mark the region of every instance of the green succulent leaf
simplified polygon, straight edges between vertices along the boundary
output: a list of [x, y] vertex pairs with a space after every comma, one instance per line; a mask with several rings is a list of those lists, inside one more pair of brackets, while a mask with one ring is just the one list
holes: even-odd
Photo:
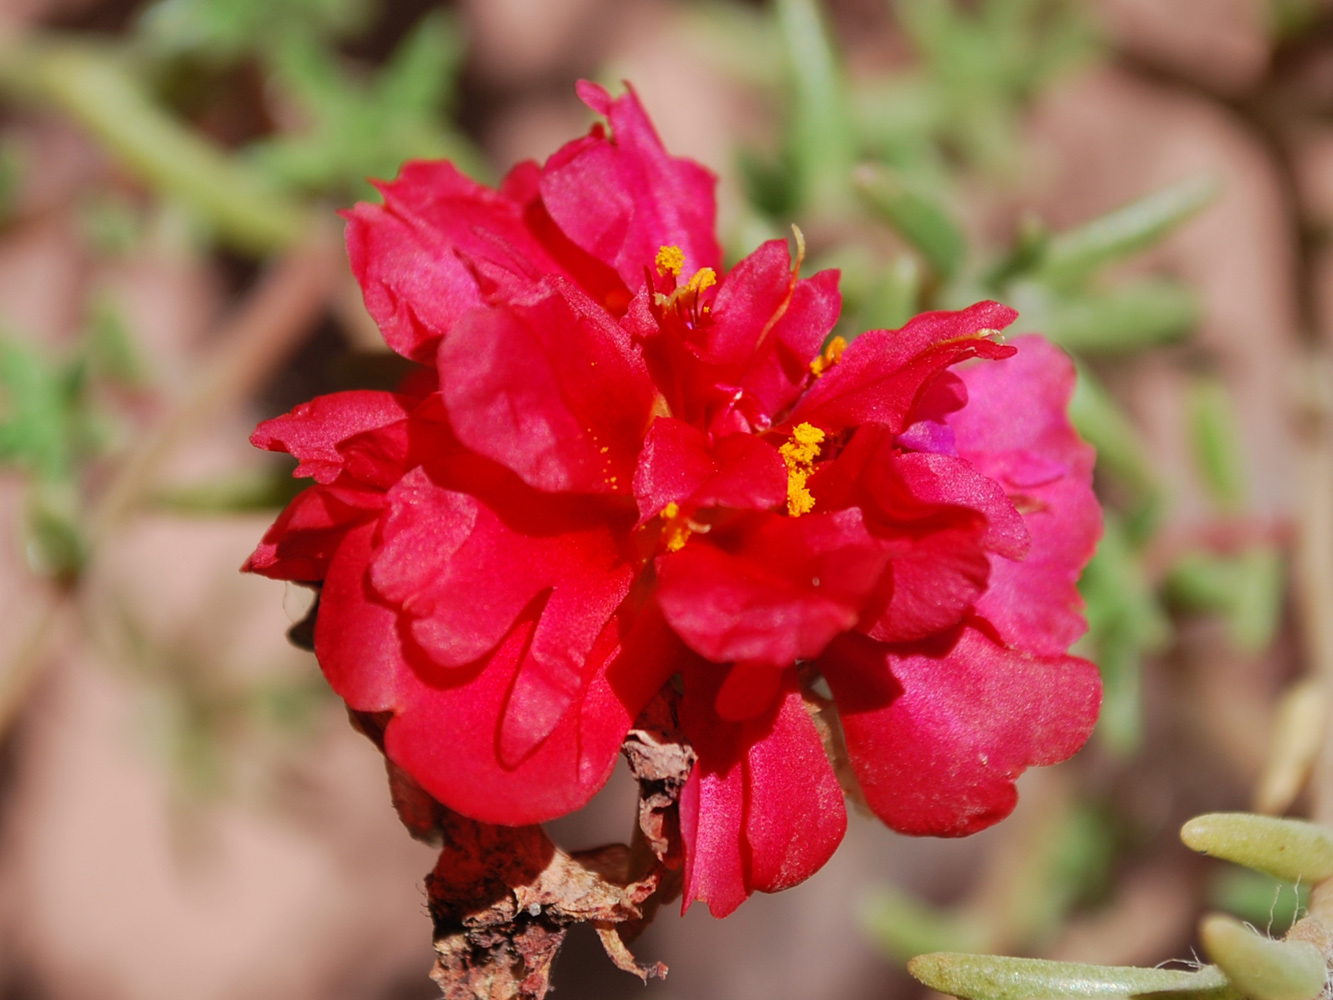
[[934, 953], [918, 956], [908, 963], [908, 972], [930, 988], [968, 1000], [1029, 1000], [1033, 998], [1076, 998], [1121, 997], [1165, 993], [1196, 996], [1229, 997], [1233, 995], [1225, 976], [1213, 965], [1193, 971], [1086, 965], [1037, 959], [948, 953]]
[[1181, 828], [1181, 838], [1185, 845], [1198, 852], [1223, 859], [1284, 880], [1317, 883], [1333, 878], [1333, 833], [1322, 826], [1305, 821], [1246, 813], [1212, 813], [1193, 818]]
[[1073, 229], [1054, 236], [1048, 245], [1037, 277], [1055, 286], [1067, 287], [1077, 284], [1105, 265], [1124, 259], [1153, 245], [1214, 200], [1221, 189], [1218, 182], [1210, 176], [1196, 176], [1177, 183]]

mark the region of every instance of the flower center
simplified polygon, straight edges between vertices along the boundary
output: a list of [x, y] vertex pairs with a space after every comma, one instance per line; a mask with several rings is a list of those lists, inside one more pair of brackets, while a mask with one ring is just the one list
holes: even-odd
[[807, 482], [814, 470], [814, 462], [820, 452], [820, 445], [826, 438], [824, 431], [808, 423], [801, 423], [794, 428], [791, 439], [780, 447], [779, 451], [787, 467], [788, 477], [787, 491], [788, 497], [787, 504], [789, 516], [796, 517], [811, 511], [815, 504], [815, 499], [806, 487]]
[[[688, 322], [693, 323], [709, 312], [709, 306], [699, 304], [699, 296], [707, 289], [717, 284], [717, 275], [714, 269], [706, 267], [697, 270], [684, 286], [679, 286], [672, 282], [669, 293], [655, 292], [654, 302], [657, 307], [664, 310], [673, 309]], [[664, 278], [669, 275], [673, 279], [679, 279], [684, 265], [684, 255], [680, 248], [674, 245], [663, 245], [655, 257], [656, 274]]]
[[687, 515], [682, 514], [680, 505], [673, 501], [666, 504], [660, 513], [664, 523], [661, 536], [667, 552], [675, 552], [683, 548], [691, 535], [696, 532], [707, 533], [710, 529], [710, 525], [696, 522]]
[[817, 356], [810, 364], [810, 369], [813, 375], [818, 378], [839, 361], [847, 346], [847, 341], [841, 336], [834, 336], [825, 348], [821, 355]]

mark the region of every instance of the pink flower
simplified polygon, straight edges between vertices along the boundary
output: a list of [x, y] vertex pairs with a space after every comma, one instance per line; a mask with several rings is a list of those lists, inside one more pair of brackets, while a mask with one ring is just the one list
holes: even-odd
[[1065, 417], [1074, 371], [1065, 357], [1037, 337], [1002, 346], [995, 336], [1016, 314], [995, 302], [920, 316], [903, 328], [825, 344], [840, 311], [836, 271], [801, 278], [784, 241], [767, 242], [724, 275], [714, 236], [713, 177], [696, 164], [667, 156], [633, 93], [617, 99], [586, 83], [579, 95], [611, 123], [564, 147], [543, 166], [521, 164], [492, 192], [443, 163], [409, 163], [376, 204], [347, 212], [349, 254], [369, 308], [391, 348], [433, 370], [409, 392], [348, 392], [319, 398], [259, 427], [254, 444], [294, 455], [313, 484], [284, 511], [245, 567], [275, 578], [322, 584], [314, 645], [327, 679], [354, 710], [387, 714], [386, 753], [441, 802], [474, 819], [507, 825], [543, 821], [581, 807], [608, 778], [625, 733], [652, 696], [680, 677], [680, 725], [699, 757], [680, 800], [687, 897], [725, 915], [755, 890], [774, 891], [804, 880], [829, 858], [846, 828], [842, 792], [808, 708], [811, 683], [822, 674], [836, 701], [849, 757], [868, 805], [903, 832], [959, 836], [985, 827], [1013, 809], [1015, 777], [1027, 766], [1064, 760], [1086, 740], [1101, 694], [1093, 666], [1064, 652], [1084, 628], [1074, 582], [1096, 543], [1101, 517], [1090, 487], [1092, 456]]

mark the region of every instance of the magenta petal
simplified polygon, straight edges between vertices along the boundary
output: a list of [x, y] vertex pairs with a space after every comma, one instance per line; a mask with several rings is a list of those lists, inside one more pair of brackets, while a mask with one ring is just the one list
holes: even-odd
[[508, 467], [535, 488], [549, 492], [628, 493], [656, 394], [644, 363], [618, 324], [574, 286], [563, 279], [547, 279], [530, 294], [504, 305], [472, 311], [442, 345], [439, 360], [442, 391], [456, 435], [467, 447]]
[[711, 364], [739, 368], [749, 361], [783, 315], [792, 296], [794, 282], [789, 249], [785, 240], [769, 240], [736, 264], [723, 278], [711, 307], [711, 318], [703, 351], [703, 360]]
[[287, 414], [262, 422], [251, 436], [251, 443], [262, 449], [289, 453], [300, 460], [294, 476], [315, 478], [320, 483], [331, 483], [343, 468], [345, 459], [338, 450], [339, 444], [357, 435], [404, 419], [416, 403], [415, 399], [386, 392], [360, 390], [324, 395], [299, 405]]
[[713, 452], [717, 470], [701, 483], [691, 499], [701, 507], [719, 506], [737, 510], [766, 510], [784, 505], [787, 498], [787, 469], [777, 449], [753, 434], [737, 433], [719, 437]]
[[645, 439], [633, 480], [633, 487], [642, 523], [656, 516], [670, 502], [680, 503], [692, 495], [698, 487], [716, 471], [716, 465], [709, 451], [707, 435], [690, 424], [674, 418], [658, 416], [653, 422]]
[[1071, 656], [1035, 656], [999, 645], [972, 624], [933, 641], [895, 647], [850, 634], [835, 641], [818, 663], [836, 697], [851, 762], [871, 809], [890, 826], [903, 833], [956, 837], [976, 832], [1007, 816], [1017, 800], [1014, 780], [1027, 766], [1053, 764], [1074, 754], [1091, 732], [1100, 702], [1100, 681], [1094, 664]]
[[375, 588], [385, 599], [400, 603], [413, 638], [430, 658], [444, 667], [463, 668], [490, 652], [510, 631], [520, 614], [537, 622], [522, 653], [500, 733], [500, 755], [507, 762], [517, 761], [544, 740], [580, 693], [589, 651], [629, 589], [632, 569], [622, 561], [608, 526], [548, 525], [543, 534], [521, 535], [474, 497], [435, 486], [420, 468], [408, 474], [388, 495], [389, 507], [370, 574]]
[[521, 204], [467, 178], [445, 161], [406, 163], [396, 181], [378, 186], [385, 199], [383, 205], [361, 203], [347, 213], [346, 241], [351, 266], [362, 288], [367, 308], [379, 326], [389, 346], [402, 355], [427, 364], [433, 360], [437, 342], [471, 308], [491, 296], [516, 294], [541, 275], [563, 271], [525, 226]]
[[745, 766], [748, 790], [746, 836], [749, 849], [749, 877], [752, 888], [765, 892], [776, 892], [798, 884], [820, 869], [834, 853], [846, 830], [846, 812], [841, 788], [825, 753], [824, 746], [789, 673], [790, 685], [769, 733], [754, 740], [747, 751]]
[[833, 853], [845, 832], [846, 816], [841, 790], [797, 688], [794, 669], [774, 673], [782, 679], [763, 714], [743, 722], [725, 722], [713, 713], [723, 667], [697, 662], [685, 671], [685, 695], [681, 707], [681, 724], [699, 758], [681, 797], [681, 827], [685, 850], [684, 909], [696, 901], [705, 901], [714, 917], [727, 916], [754, 891], [775, 892], [795, 885], [818, 870]]
[[392, 709], [398, 705], [399, 682], [405, 669], [397, 629], [397, 612], [371, 588], [368, 571], [375, 525], [371, 522], [349, 530], [333, 556], [320, 595], [314, 642], [318, 662], [331, 687], [353, 710], [377, 712]]
[[713, 917], [722, 918], [733, 912], [750, 894], [745, 878], [741, 841], [744, 821], [744, 793], [742, 769], [738, 761], [722, 771], [706, 769], [701, 760], [692, 771], [681, 793], [679, 809], [682, 839], [685, 848], [684, 881], [682, 913], [695, 901], [706, 902]]
[[659, 558], [658, 602], [668, 623], [691, 649], [716, 663], [743, 660], [784, 668], [799, 659], [816, 656], [835, 635], [853, 626], [885, 563], [882, 549], [866, 532], [858, 510], [795, 517], [756, 515], [755, 529], [744, 534], [736, 552], [726, 551], [709, 542], [691, 540], [682, 550]]
[[937, 377], [950, 366], [974, 357], [996, 359], [1012, 356], [1014, 349], [987, 339], [996, 330], [1008, 325], [1017, 315], [1011, 308], [985, 301], [960, 312], [936, 312], [921, 314], [899, 331], [869, 331], [858, 336], [844, 352], [839, 362], [813, 385], [798, 404], [791, 418], [792, 423], [809, 422], [826, 430], [838, 430], [864, 423], [881, 423], [898, 433], [907, 427], [907, 419]]
[[827, 270], [797, 282], [784, 312], [777, 320], [741, 379], [740, 386], [745, 394], [755, 400], [761, 412], [773, 419], [794, 402], [811, 375], [810, 365], [836, 324], [841, 308], [841, 295], [838, 287], [839, 271]]
[[561, 231], [579, 247], [614, 267], [628, 288], [636, 289], [643, 283], [644, 269], [651, 266], [661, 246], [678, 245], [685, 257], [685, 276], [702, 267], [720, 267], [721, 251], [714, 235], [715, 205], [715, 176], [694, 162], [668, 155], [632, 89], [614, 101], [602, 87], [583, 81], [578, 86], [579, 95], [590, 108], [609, 119], [612, 134], [608, 139], [596, 128], [591, 136], [568, 145], [548, 159], [541, 181], [542, 201]]
[[304, 490], [292, 500], [265, 534], [260, 544], [243, 567], [243, 571], [257, 573], [271, 578], [305, 582], [317, 582], [324, 579], [331, 559], [345, 535], [358, 521], [367, 520], [384, 504], [383, 495], [371, 491], [314, 485]]
[[976, 608], [1010, 642], [1033, 652], [1052, 655], [1062, 652], [1086, 630], [1076, 583], [1101, 534], [1101, 513], [1091, 486], [1094, 451], [1079, 439], [1066, 414], [1076, 375], [1068, 356], [1039, 337], [1017, 338], [1018, 355], [998, 364], [969, 368], [963, 374], [969, 394], [969, 405], [949, 418], [957, 436], [959, 451], [983, 474], [997, 480], [1020, 506], [1033, 545], [1022, 562], [993, 557], [990, 586]]

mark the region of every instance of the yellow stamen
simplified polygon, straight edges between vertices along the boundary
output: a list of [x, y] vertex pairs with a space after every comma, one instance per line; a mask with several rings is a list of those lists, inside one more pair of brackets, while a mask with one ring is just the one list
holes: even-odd
[[676, 502], [670, 502], [661, 510], [661, 515], [664, 520], [663, 535], [667, 552], [675, 552], [683, 548], [692, 533], [692, 529], [688, 518], [680, 518], [680, 508]]
[[795, 517], [811, 511], [815, 505], [815, 500], [806, 485], [814, 470], [813, 465], [820, 452], [820, 445], [826, 438], [824, 431], [808, 423], [802, 423], [793, 428], [792, 439], [780, 447], [779, 451], [787, 467], [788, 475], [788, 514]]
[[664, 245], [659, 250], [656, 256], [656, 267], [659, 274], [664, 276], [668, 273], [679, 276], [684, 264], [684, 256], [679, 246], [671, 245]]
[[810, 364], [810, 370], [817, 379], [839, 361], [847, 346], [846, 340], [840, 336], [834, 336], [821, 355], [815, 358]]
[[706, 267], [698, 270], [691, 278], [686, 286], [686, 290], [697, 294], [716, 284], [717, 280], [716, 272], [712, 268]]

